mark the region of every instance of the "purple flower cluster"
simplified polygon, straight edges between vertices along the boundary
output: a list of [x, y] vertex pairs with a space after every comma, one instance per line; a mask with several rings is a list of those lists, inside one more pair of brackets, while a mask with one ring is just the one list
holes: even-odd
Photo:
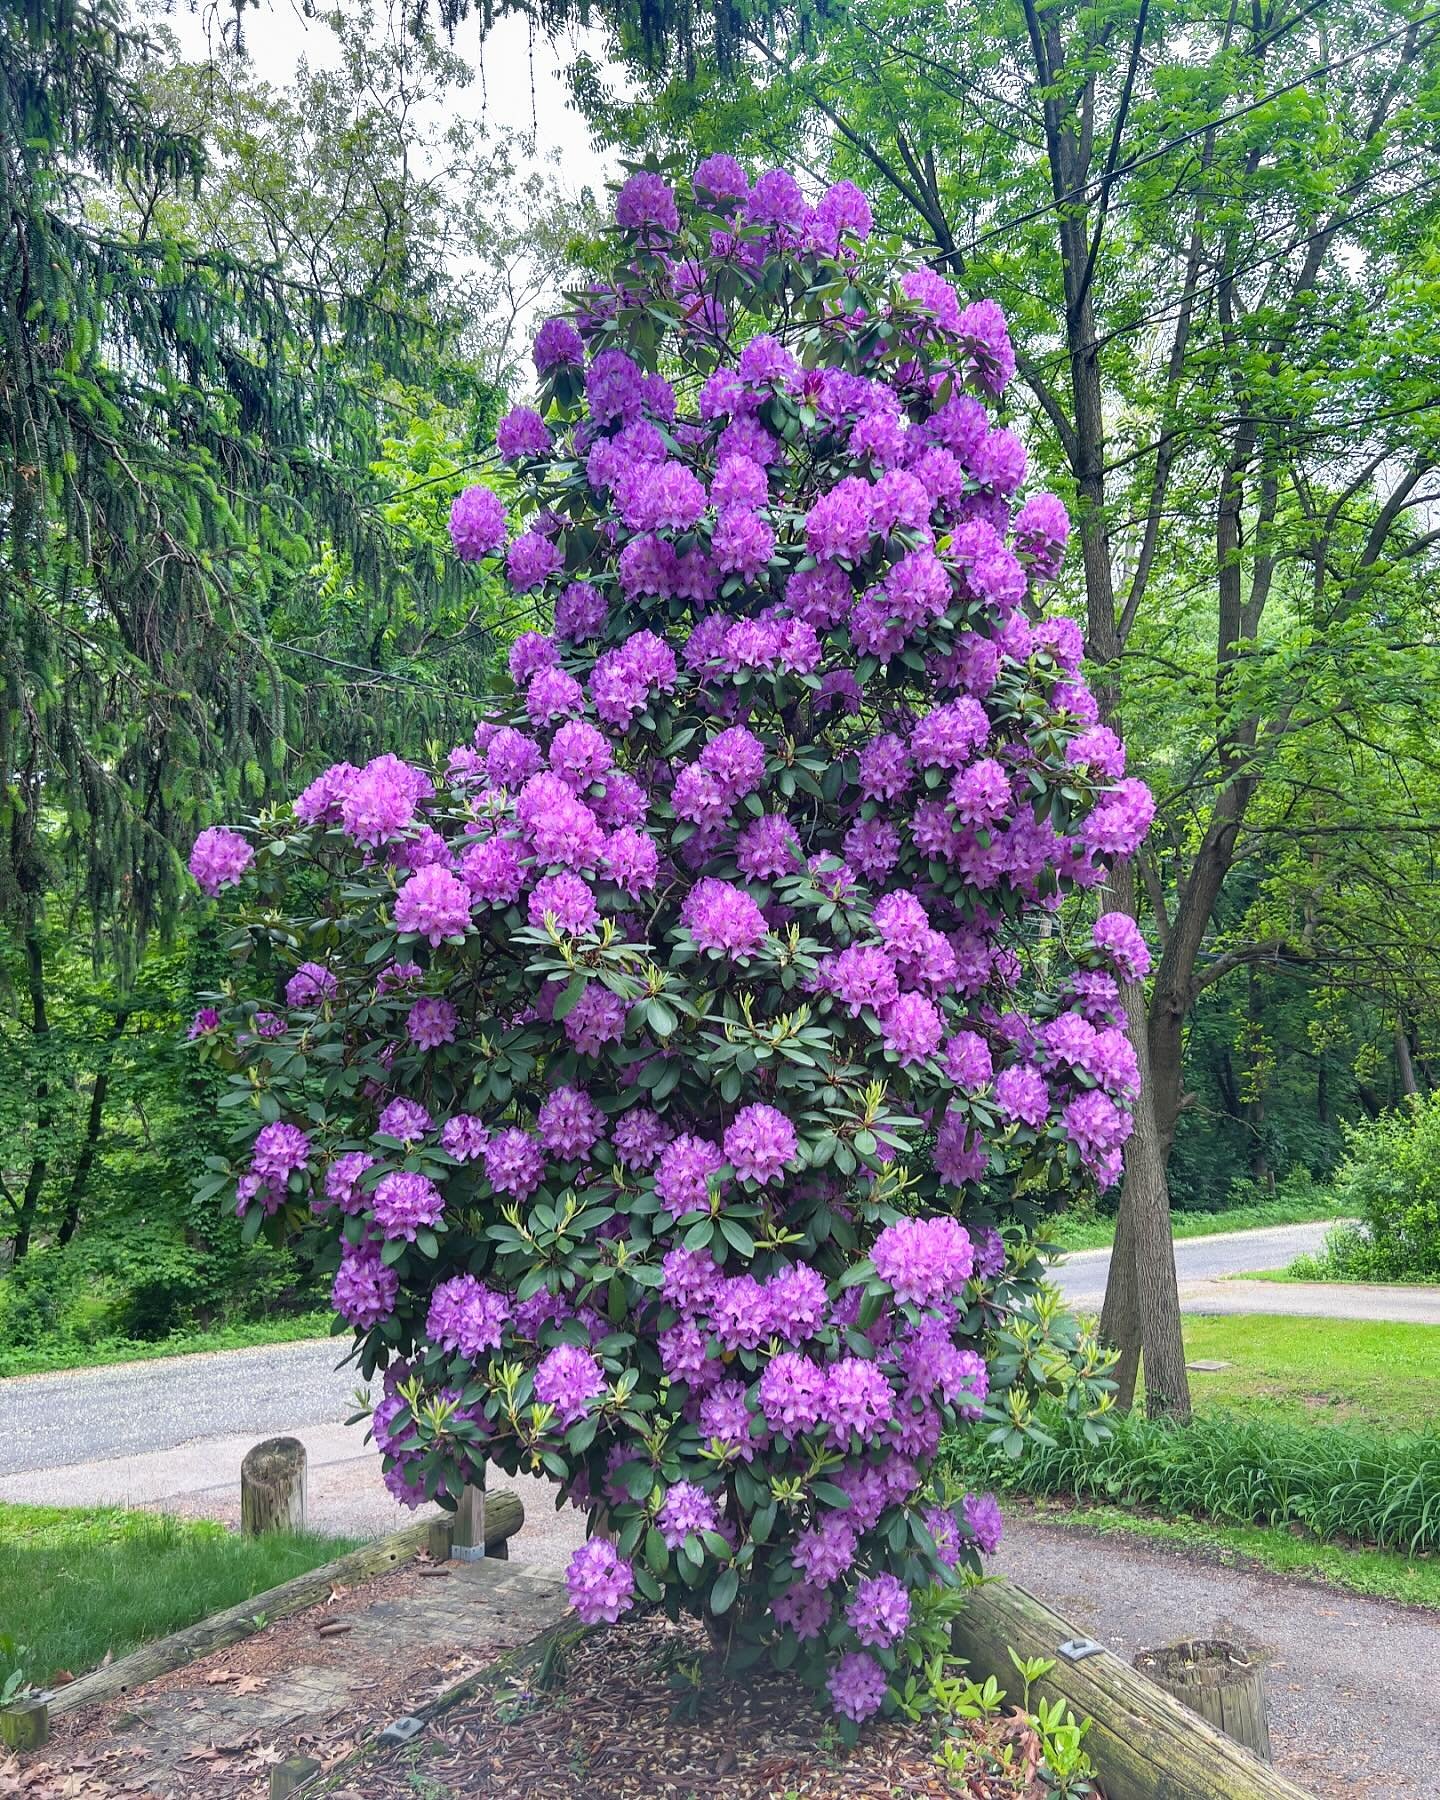
[[426, 1325], [426, 1335], [434, 1343], [472, 1359], [501, 1346], [504, 1327], [511, 1316], [512, 1308], [506, 1296], [493, 1290], [470, 1275], [461, 1275], [443, 1282], [432, 1294]]
[[253, 848], [240, 834], [223, 827], [211, 827], [201, 832], [193, 845], [189, 861], [190, 872], [204, 893], [213, 898], [225, 887], [238, 885], [255, 860]]
[[344, 1244], [340, 1264], [332, 1288], [332, 1304], [336, 1312], [358, 1330], [367, 1331], [388, 1318], [394, 1309], [399, 1290], [399, 1277], [394, 1269], [382, 1264], [379, 1245], [369, 1242], [359, 1245]]
[[477, 485], [465, 489], [455, 497], [450, 511], [449, 526], [452, 545], [458, 558], [466, 562], [480, 561], [492, 554], [505, 541], [506, 523], [504, 507], [498, 496], [487, 487]]
[[534, 1392], [539, 1403], [554, 1407], [560, 1426], [567, 1427], [585, 1415], [591, 1400], [605, 1391], [605, 1378], [600, 1363], [591, 1351], [567, 1342], [547, 1352], [536, 1367], [534, 1379]]
[[472, 898], [467, 886], [447, 869], [431, 864], [416, 871], [398, 892], [393, 910], [396, 931], [423, 936], [434, 948], [448, 937], [463, 936], [470, 925]]
[[385, 1237], [413, 1242], [418, 1230], [437, 1225], [444, 1209], [444, 1199], [436, 1185], [426, 1176], [417, 1172], [397, 1170], [383, 1176], [376, 1185], [371, 1196], [370, 1207], [371, 1215]]
[[593, 1526], [566, 1579], [581, 1618], [608, 1621], [684, 1581], [697, 1605], [723, 1580], [740, 1642], [786, 1649], [855, 1723], [882, 1710], [914, 1625], [915, 1590], [994, 1550], [1001, 1522], [989, 1495], [938, 1508], [932, 1475], [941, 1436], [979, 1420], [995, 1382], [1033, 1386], [1029, 1372], [987, 1368], [982, 1334], [1039, 1280], [1010, 1200], [1017, 1172], [1101, 1186], [1117, 1178], [1139, 1077], [1120, 992], [1150, 966], [1135, 920], [1102, 912], [1088, 945], [1072, 916], [1147, 830], [1154, 806], [1085, 680], [1082, 631], [1050, 606], [1070, 523], [1053, 495], [1024, 493], [1025, 448], [993, 409], [1016, 365], [1003, 315], [930, 270], [893, 271], [868, 247], [869, 202], [844, 180], [818, 196], [781, 169], [751, 175], [719, 154], [682, 182], [651, 168], [629, 172], [616, 202], [616, 269], [535, 335], [536, 399], [505, 412], [496, 433], [519, 528], [490, 486], [467, 487], [450, 506], [457, 558], [490, 565], [537, 624], [508, 646], [508, 687], [449, 752], [337, 764], [304, 788], [284, 826], [201, 833], [191, 868], [211, 896], [249, 876], [297, 944], [283, 1013], [216, 1005], [193, 1028], [280, 1102], [234, 1170], [238, 1210], [300, 1218], [341, 1246], [333, 1299], [386, 1379], [374, 1426], [390, 1489], [407, 1506], [475, 1480], [480, 1450], [503, 1468], [546, 1469]]
[[890, 1284], [897, 1302], [924, 1305], [955, 1297], [963, 1288], [973, 1268], [973, 1251], [967, 1231], [950, 1216], [925, 1219], [906, 1218], [884, 1227], [875, 1241], [872, 1256], [877, 1273]]
[[633, 1606], [634, 1578], [631, 1565], [618, 1555], [613, 1545], [603, 1538], [593, 1538], [572, 1554], [566, 1573], [567, 1592], [571, 1605], [583, 1624], [614, 1623]]

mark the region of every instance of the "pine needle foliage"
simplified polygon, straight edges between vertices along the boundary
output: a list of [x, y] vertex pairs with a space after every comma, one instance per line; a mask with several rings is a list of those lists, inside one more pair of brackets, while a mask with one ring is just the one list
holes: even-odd
[[[344, 651], [293, 653], [271, 627], [359, 593], [381, 612], [460, 600], [447, 562], [390, 518], [388, 486], [374, 471], [383, 444], [386, 394], [433, 383], [444, 328], [426, 297], [398, 291], [359, 300], [190, 240], [158, 210], [132, 218], [103, 203], [118, 185], [193, 195], [208, 175], [205, 145], [158, 117], [145, 97], [152, 47], [112, 0], [14, 0], [0, 14], [0, 915], [26, 929], [51, 889], [73, 883], [105, 949], [127, 961], [153, 924], [166, 922], [185, 886], [178, 854], [213, 810], [261, 800], [301, 744], [335, 754], [376, 724], [376, 676], [355, 683]], [[384, 692], [417, 739], [447, 730], [461, 697], [430, 683], [395, 681]], [[487, 643], [478, 629], [470, 635], [481, 664]]]

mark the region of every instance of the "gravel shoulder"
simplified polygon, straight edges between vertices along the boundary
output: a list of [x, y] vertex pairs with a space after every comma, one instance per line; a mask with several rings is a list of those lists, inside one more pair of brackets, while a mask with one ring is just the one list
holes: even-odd
[[1038, 1594], [1069, 1620], [1129, 1661], [1137, 1651], [1193, 1638], [1229, 1639], [1249, 1647], [1265, 1661], [1271, 1731], [1277, 1767], [1324, 1800], [1429, 1800], [1440, 1791], [1440, 1743], [1434, 1731], [1435, 1696], [1440, 1692], [1440, 1618], [1429, 1609], [1370, 1599], [1247, 1566], [1236, 1568], [1206, 1550], [1123, 1539], [1073, 1526], [1052, 1525], [1024, 1507], [1012, 1507], [995, 1568]]

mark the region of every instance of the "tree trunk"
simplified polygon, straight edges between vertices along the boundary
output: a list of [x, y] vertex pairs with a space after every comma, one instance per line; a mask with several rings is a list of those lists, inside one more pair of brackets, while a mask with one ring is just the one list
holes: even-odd
[[1249, 1165], [1251, 1178], [1259, 1187], [1273, 1193], [1274, 1179], [1269, 1163], [1265, 1129], [1265, 1048], [1263, 1034], [1263, 994], [1258, 970], [1251, 966], [1247, 988], [1245, 1120], [1250, 1139]]
[[[1094, 226], [1085, 196], [1092, 174], [1092, 144], [1063, 95], [1075, 72], [1068, 70], [1059, 14], [1023, 0], [1042, 116], [1065, 292], [1065, 341], [1071, 389], [1073, 426], [1066, 448], [1076, 486], [1086, 600], [1086, 650], [1101, 670], [1095, 694], [1103, 719], [1119, 729], [1117, 681], [1122, 641], [1107, 520], [1105, 406], [1092, 279], [1104, 223], [1104, 201]], [[1125, 1157], [1125, 1175], [1106, 1308], [1112, 1340], [1122, 1351], [1122, 1378], [1133, 1395], [1135, 1356], [1144, 1356], [1149, 1411], [1187, 1419], [1190, 1411], [1170, 1229], [1166, 1163], [1179, 1095], [1179, 1023], [1175, 1029], [1173, 1091], [1156, 1094], [1153, 1018], [1148, 1023], [1142, 990], [1127, 983], [1123, 994], [1143, 1087]], [[1137, 917], [1133, 872], [1128, 865], [1111, 873], [1116, 909]]]
[[[1143, 988], [1129, 981], [1122, 984], [1122, 997], [1140, 1073], [1141, 1091], [1134, 1108], [1134, 1129], [1125, 1151], [1124, 1180], [1100, 1329], [1102, 1338], [1118, 1350], [1116, 1405], [1126, 1410], [1133, 1404], [1139, 1367], [1144, 1362], [1147, 1414], [1187, 1421], [1191, 1413], [1175, 1267], [1166, 1164], [1178, 1106], [1179, 1072], [1166, 1070], [1159, 1079], [1153, 1064]], [[1115, 907], [1134, 915], [1134, 874], [1128, 866], [1114, 871], [1108, 888]], [[1174, 1095], [1168, 1121], [1158, 1115], [1157, 1095]]]
[[110, 1031], [107, 1035], [93, 1083], [83, 1141], [73, 1170], [57, 1241], [62, 1247], [72, 1239], [78, 1226], [81, 1211], [98, 1150], [111, 1071], [116, 1047], [125, 1030], [130, 1015], [128, 1009], [122, 1008], [115, 1013]]
[[1419, 1092], [1408, 1033], [1408, 1023], [1402, 1014], [1397, 1018], [1394, 1030], [1394, 1040], [1397, 1075], [1401, 1092], [1406, 1097], [1416, 1096]]
[[28, 1252], [49, 1167], [51, 1139], [55, 1121], [49, 1066], [51, 1026], [48, 1016], [43, 950], [37, 922], [32, 918], [25, 932], [24, 943], [27, 983], [31, 1014], [32, 1044], [40, 1068], [35, 1083], [35, 1132], [30, 1168], [18, 1210], [12, 1253], [13, 1262], [17, 1264]]

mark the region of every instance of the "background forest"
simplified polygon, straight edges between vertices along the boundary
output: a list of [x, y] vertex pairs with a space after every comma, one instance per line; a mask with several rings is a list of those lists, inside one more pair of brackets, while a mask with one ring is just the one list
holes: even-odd
[[[549, 296], [584, 279], [595, 204], [518, 137], [487, 128], [474, 79], [474, 19], [346, 7], [312, 31], [338, 34], [339, 56], [266, 86], [234, 29], [197, 65], [163, 26], [131, 24], [108, 0], [21, 0], [0, 13], [0, 830], [0, 1373], [34, 1356], [302, 1312], [317, 1304], [298, 1271], [192, 1195], [216, 1135], [214, 1086], [183, 1044], [196, 995], [222, 979], [219, 940], [189, 893], [182, 857], [203, 824], [275, 802], [332, 760], [463, 741], [527, 614], [443, 554], [449, 501], [486, 457], [498, 413], [531, 380], [527, 342]], [[571, 97], [602, 144], [628, 157], [732, 151], [866, 186], [886, 229], [974, 297], [998, 298], [1029, 354], [1013, 387], [1035, 480], [1062, 493], [1078, 525], [1057, 602], [1085, 622], [1092, 669], [1160, 806], [1133, 897], [1159, 958], [1143, 1033], [1151, 1066], [1148, 1182], [1179, 1212], [1309, 1197], [1333, 1177], [1350, 1128], [1433, 1089], [1440, 1052], [1436, 574], [1440, 545], [1440, 96], [1436, 14], [1364, 0], [1126, 0], [732, 8], [701, 24], [644, 0], [620, 0], [571, 56]], [[269, 15], [237, 14], [253, 43]]]

